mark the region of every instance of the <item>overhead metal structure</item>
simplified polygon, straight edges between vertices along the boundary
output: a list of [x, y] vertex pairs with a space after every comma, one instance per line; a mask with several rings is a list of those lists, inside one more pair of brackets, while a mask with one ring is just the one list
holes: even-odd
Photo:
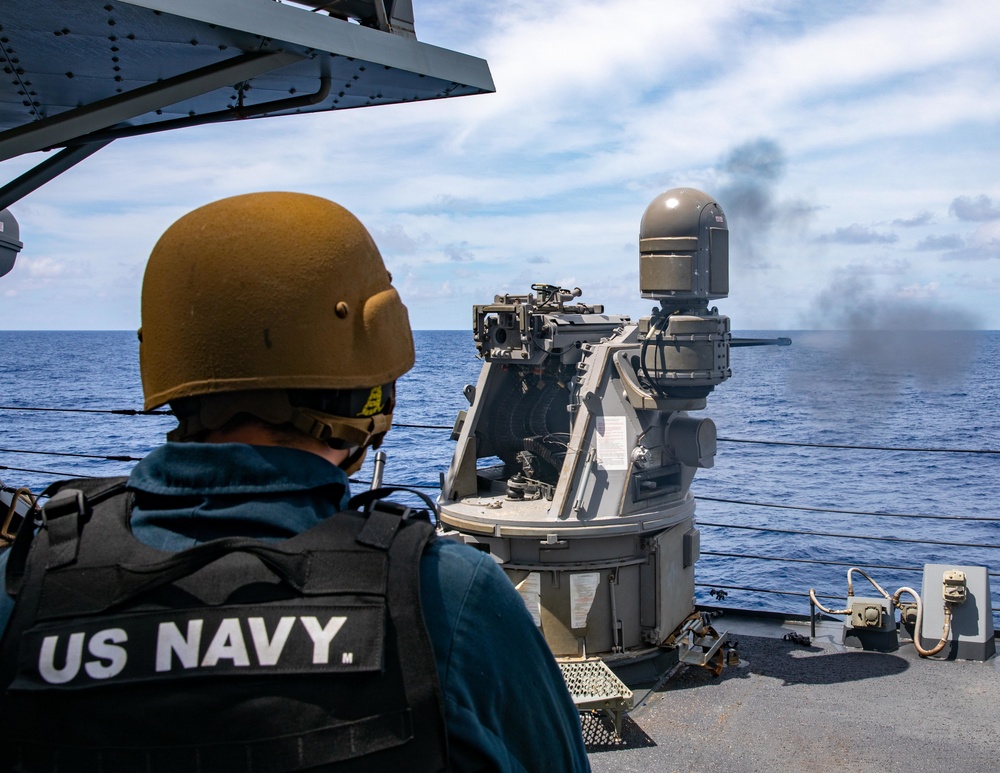
[[3, 0], [0, 17], [0, 161], [40, 150], [64, 149], [0, 190], [0, 211], [114, 139], [198, 124], [415, 101], [491, 92], [495, 89], [486, 61], [416, 41], [411, 0], [332, 0], [297, 3], [259, 0]]

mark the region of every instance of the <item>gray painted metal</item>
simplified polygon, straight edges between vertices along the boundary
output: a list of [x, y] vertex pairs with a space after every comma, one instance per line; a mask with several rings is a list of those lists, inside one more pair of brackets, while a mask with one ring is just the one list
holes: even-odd
[[296, 4], [318, 11], [325, 11], [339, 18], [351, 18], [367, 26], [371, 26], [381, 30], [410, 36], [414, 34], [412, 3], [408, 0], [296, 0]]
[[[651, 648], [682, 648], [673, 635], [694, 609], [694, 566], [700, 550], [690, 486], [697, 468], [712, 466], [716, 448], [715, 426], [710, 419], [692, 419], [685, 411], [705, 408], [707, 394], [729, 377], [730, 320], [706, 303], [728, 293], [728, 254], [715, 232], [726, 232], [723, 212], [707, 194], [691, 189], [674, 189], [653, 200], [640, 225], [640, 290], [660, 300], [660, 308], [635, 324], [626, 316], [605, 314], [603, 305], [574, 304], [583, 291], [536, 283], [528, 295], [496, 295], [493, 303], [474, 306], [474, 341], [485, 363], [477, 387], [464, 390], [472, 405], [456, 422], [457, 450], [442, 482], [441, 521], [468, 541], [490, 551], [519, 590], [551, 649], [558, 656], [647, 657]], [[701, 665], [718, 656], [725, 639], [714, 634], [685, 642], [683, 657], [696, 657]], [[671, 275], [670, 260], [678, 249], [690, 250], [685, 270]], [[480, 469], [477, 460], [498, 457], [504, 464]], [[642, 266], [651, 257], [655, 260], [644, 276]]]
[[[604, 314], [601, 305], [570, 304], [581, 292], [534, 284], [537, 294], [496, 296], [493, 303], [474, 307], [475, 339], [485, 363], [459, 431], [457, 450], [442, 486], [441, 521], [492, 554], [522, 594], [553, 652], [561, 657], [614, 656], [625, 652], [641, 658], [662, 644], [694, 607], [694, 571], [698, 541], [690, 484], [697, 468], [711, 466], [715, 450], [715, 429], [710, 420], [688, 417], [685, 410], [704, 408], [706, 399], [674, 399], [650, 393], [627, 364], [641, 355], [640, 327], [624, 316]], [[505, 464], [477, 469], [477, 460], [498, 456]], [[625, 370], [635, 383], [625, 388]]]
[[926, 649], [934, 647], [941, 639], [944, 620], [944, 604], [942, 594], [942, 577], [946, 570], [959, 570], [966, 574], [967, 598], [964, 603], [954, 606], [949, 640], [942, 651], [934, 657], [938, 659], [987, 660], [995, 654], [995, 643], [992, 619], [989, 575], [986, 567], [937, 564], [927, 564], [924, 568], [921, 596], [923, 604], [923, 615], [920, 634], [921, 645]]
[[74, 109], [17, 126], [0, 135], [0, 161], [31, 152], [62, 145], [73, 139], [155, 111], [166, 105], [172, 105], [217, 89], [224, 88], [227, 84], [251, 79], [258, 75], [286, 66], [303, 58], [297, 55], [285, 52], [271, 52], [264, 54], [244, 54], [159, 82], [153, 83]]
[[[495, 90], [486, 61], [419, 42], [404, 30], [396, 34], [273, 0], [58, 0], [6, 0], [0, 8], [0, 68], [0, 159], [53, 146], [126, 122], [132, 126], [231, 110], [233, 120], [241, 118], [240, 109], [318, 91], [324, 77], [333, 85], [328, 96], [317, 103], [268, 111], [267, 115], [332, 110], [489, 92]], [[405, 1], [397, 7], [403, 21], [412, 14]], [[375, 0], [352, 2], [355, 9], [370, 5], [374, 12]]]
[[[18, 495], [14, 489], [9, 491], [0, 489], [0, 541], [12, 541], [16, 533], [16, 524], [20, 523], [19, 519], [27, 518], [31, 509], [24, 496]], [[4, 213], [0, 213], [0, 220], [2, 220]]]
[[19, 238], [19, 226], [12, 213], [0, 205], [0, 277], [12, 271], [18, 252], [24, 247]]
[[[889, 601], [883, 597], [870, 597], [852, 596], [847, 599], [852, 609], [852, 614], [845, 616], [842, 642], [846, 646], [884, 652], [894, 651], [899, 647], [895, 611]], [[878, 610], [878, 621], [868, 621], [864, 615], [859, 612], [865, 610]]]

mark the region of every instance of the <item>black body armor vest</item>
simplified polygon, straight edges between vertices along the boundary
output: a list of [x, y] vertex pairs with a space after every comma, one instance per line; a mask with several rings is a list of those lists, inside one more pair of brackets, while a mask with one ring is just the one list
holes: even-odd
[[419, 558], [434, 532], [428, 521], [405, 517], [406, 509], [381, 501], [367, 513], [344, 512], [293, 538], [273, 544], [238, 537], [213, 540], [173, 554], [141, 544], [129, 530], [130, 499], [122, 479], [64, 481], [43, 509], [43, 524], [35, 537], [31, 522], [20, 529], [8, 561], [8, 591], [17, 601], [0, 646], [0, 675], [5, 694], [0, 699], [0, 759], [15, 770], [144, 771], [441, 770], [447, 767], [447, 742], [437, 669], [420, 609]]

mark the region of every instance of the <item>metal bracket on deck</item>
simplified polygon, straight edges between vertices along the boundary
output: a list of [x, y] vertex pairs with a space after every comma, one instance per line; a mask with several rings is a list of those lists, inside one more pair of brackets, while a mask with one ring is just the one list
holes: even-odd
[[720, 634], [707, 622], [701, 613], [695, 612], [663, 643], [668, 646], [675, 646], [678, 651], [679, 661], [691, 665], [707, 668], [716, 676], [721, 675], [725, 662], [722, 646], [728, 641], [728, 632], [724, 631]]
[[599, 711], [609, 716], [614, 723], [616, 740], [621, 741], [621, 730], [624, 713], [633, 707], [633, 693], [614, 673], [603, 661], [597, 658], [584, 660], [557, 660], [565, 682], [578, 711]]

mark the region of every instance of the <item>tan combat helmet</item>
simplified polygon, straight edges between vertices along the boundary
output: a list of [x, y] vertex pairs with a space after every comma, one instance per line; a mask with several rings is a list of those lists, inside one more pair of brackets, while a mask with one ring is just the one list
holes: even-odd
[[408, 316], [369, 232], [348, 210], [326, 199], [304, 194], [271, 192], [230, 197], [200, 208], [181, 218], [164, 233], [152, 251], [143, 280], [140, 366], [147, 411], [171, 402], [180, 423], [167, 437], [172, 440], [196, 440], [208, 430], [220, 428], [239, 414], [249, 414], [274, 425], [291, 425], [336, 447], [354, 449], [343, 467], [356, 471], [368, 446], [378, 447], [391, 422], [395, 380], [414, 365], [414, 349]]

